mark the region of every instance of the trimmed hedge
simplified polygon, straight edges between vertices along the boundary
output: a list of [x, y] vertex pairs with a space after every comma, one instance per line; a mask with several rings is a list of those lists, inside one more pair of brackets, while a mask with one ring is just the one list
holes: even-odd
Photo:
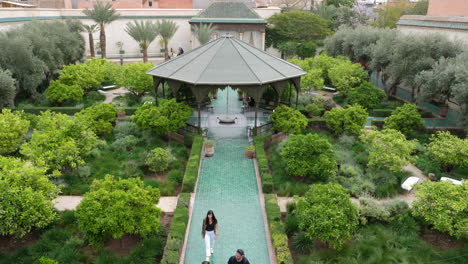
[[198, 175], [198, 171], [203, 143], [203, 138], [199, 135], [194, 136], [189, 159], [188, 160], [184, 176], [182, 186], [182, 192], [193, 192], [196, 182]]
[[270, 230], [271, 238], [273, 246], [277, 259], [277, 264], [293, 264], [293, 259], [290, 250], [288, 246], [288, 238], [285, 232], [285, 228], [283, 223], [281, 220], [281, 213], [277, 201], [275, 194], [265, 194], [265, 204], [268, 223]]
[[[389, 117], [395, 109], [373, 109], [369, 111], [369, 116], [372, 117]], [[435, 116], [430, 112], [426, 111], [427, 110], [418, 109], [418, 111], [421, 115], [422, 118], [431, 118]]]
[[[69, 115], [73, 115], [79, 112], [85, 108], [81, 107], [32, 107], [10, 108], [14, 111], [16, 111], [23, 110], [24, 112], [38, 115], [42, 112], [47, 111], [57, 112]], [[133, 115], [139, 107], [125, 107], [123, 108], [127, 116]]]
[[166, 245], [164, 249], [163, 257], [160, 264], [170, 264], [179, 263], [179, 261], [187, 227], [189, 218], [190, 193], [180, 193], [178, 201], [171, 223], [170, 229], [167, 238]]
[[262, 189], [264, 193], [272, 193], [274, 188], [273, 187], [273, 179], [269, 169], [267, 156], [266, 156], [264, 144], [265, 144], [265, 140], [266, 136], [256, 136], [254, 139], [255, 150], [257, 162], [258, 163], [259, 171], [262, 182]]

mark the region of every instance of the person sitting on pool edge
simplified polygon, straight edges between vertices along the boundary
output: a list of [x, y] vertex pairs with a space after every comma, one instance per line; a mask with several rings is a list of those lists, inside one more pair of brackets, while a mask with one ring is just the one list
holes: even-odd
[[250, 264], [250, 263], [246, 257], [244, 255], [244, 251], [241, 249], [237, 249], [236, 254], [229, 259], [228, 264]]

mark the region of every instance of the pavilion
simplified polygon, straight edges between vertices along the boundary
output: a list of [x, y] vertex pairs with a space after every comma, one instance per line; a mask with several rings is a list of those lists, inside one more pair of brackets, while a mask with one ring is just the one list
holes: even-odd
[[234, 89], [240, 89], [255, 100], [255, 128], [257, 124], [258, 105], [267, 87], [271, 86], [280, 97], [288, 82], [296, 88], [296, 106], [300, 89], [300, 77], [306, 73], [300, 67], [267, 53], [229, 35], [225, 35], [206, 44], [156, 66], [146, 73], [153, 76], [155, 91], [160, 84], [167, 83], [175, 96], [182, 89], [189, 89], [195, 97], [198, 110], [198, 127], [201, 128], [201, 104], [208, 97], [209, 93], [218, 89], [223, 89], [228, 86]]

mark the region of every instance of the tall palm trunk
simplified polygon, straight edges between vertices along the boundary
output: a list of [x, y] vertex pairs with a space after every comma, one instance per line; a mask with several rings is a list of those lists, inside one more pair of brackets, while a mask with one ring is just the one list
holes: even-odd
[[89, 39], [90, 53], [92, 58], [95, 57], [95, 53], [94, 44], [93, 36], [91, 32], [89, 32], [88, 35]]
[[169, 60], [168, 49], [168, 41], [166, 40], [164, 40], [164, 44], [165, 56], [165, 61]]
[[106, 40], [104, 24], [101, 24], [100, 27], [100, 41], [102, 58], [106, 58]]
[[142, 48], [143, 50], [143, 61], [144, 63], [148, 62], [148, 47], [144, 47]]

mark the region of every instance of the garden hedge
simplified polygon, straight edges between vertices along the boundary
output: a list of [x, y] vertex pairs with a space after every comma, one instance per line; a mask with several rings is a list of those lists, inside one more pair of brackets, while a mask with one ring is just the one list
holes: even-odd
[[288, 238], [285, 232], [285, 228], [283, 223], [281, 220], [281, 213], [277, 201], [275, 194], [265, 194], [265, 203], [266, 211], [271, 238], [273, 246], [277, 259], [277, 264], [293, 264], [292, 256], [288, 246]]
[[203, 143], [203, 138], [199, 135], [194, 136], [192, 147], [189, 158], [187, 163], [185, 172], [182, 185], [182, 192], [187, 192], [189, 193], [194, 191], [194, 189], [198, 175], [198, 171]]
[[273, 191], [273, 179], [269, 169], [267, 156], [266, 156], [264, 144], [265, 144], [265, 140], [266, 136], [256, 136], [254, 139], [255, 151], [260, 175], [262, 183], [262, 189], [264, 193], [272, 193]]
[[[372, 117], [389, 117], [392, 113], [395, 110], [393, 109], [373, 109], [369, 111], [369, 116]], [[435, 116], [430, 112], [426, 111], [427, 110], [418, 109], [418, 111], [421, 115], [422, 118], [431, 118]]]
[[[10, 108], [14, 111], [17, 111], [22, 110], [27, 113], [30, 113], [38, 115], [42, 112], [47, 111], [57, 112], [69, 115], [73, 115], [83, 110], [83, 107], [79, 106], [81, 107], [28, 107], [14, 108]], [[123, 109], [128, 117], [134, 114], [138, 108], [139, 107], [124, 107]]]
[[189, 217], [190, 193], [180, 193], [179, 196], [177, 205], [172, 219], [171, 224], [167, 238], [166, 245], [164, 249], [163, 257], [160, 264], [171, 264], [178, 263], [181, 255], [181, 249], [182, 249]]

